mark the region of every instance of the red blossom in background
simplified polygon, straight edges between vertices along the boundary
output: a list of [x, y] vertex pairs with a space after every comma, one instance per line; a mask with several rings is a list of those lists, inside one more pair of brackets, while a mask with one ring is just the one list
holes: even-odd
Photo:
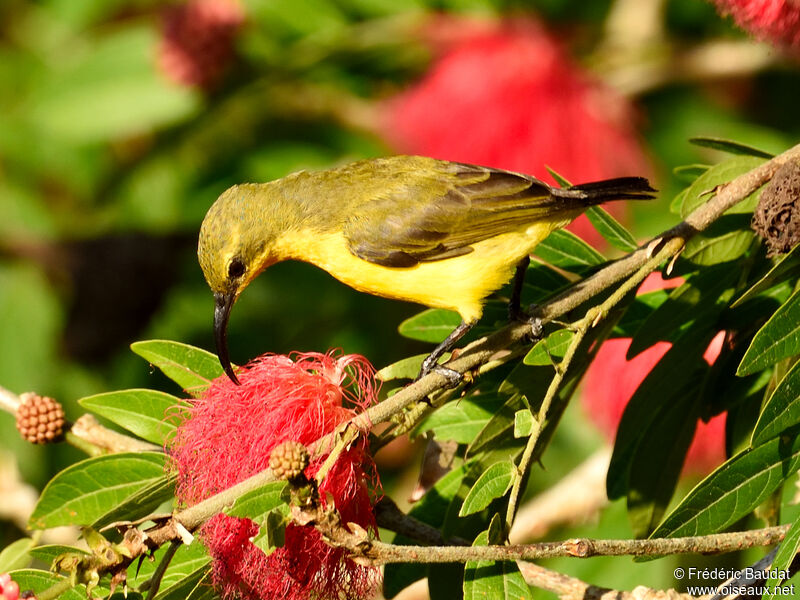
[[[580, 69], [570, 58], [557, 40], [538, 24], [531, 21], [501, 22], [439, 17], [424, 30], [424, 37], [440, 54], [421, 81], [385, 104], [380, 125], [383, 135], [396, 151], [519, 171], [548, 180], [547, 165], [574, 183], [628, 175], [645, 175], [651, 170], [637, 139], [635, 110], [627, 100]], [[599, 241], [588, 223], [578, 226], [577, 234]], [[623, 204], [615, 204], [615, 211], [625, 210]]]
[[[288, 356], [264, 355], [239, 371], [240, 387], [224, 376], [214, 380], [202, 399], [195, 401], [168, 448], [178, 475], [177, 498], [190, 506], [267, 468], [273, 447], [290, 439], [307, 445], [331, 431], [376, 400], [374, 370], [364, 357], [310, 353]], [[289, 600], [355, 598], [369, 598], [378, 585], [378, 570], [348, 561], [345, 550], [328, 546], [313, 526], [287, 525], [284, 546], [267, 556], [249, 541], [259, 530], [252, 521], [219, 514], [203, 526], [200, 536], [214, 558], [213, 575], [215, 585], [225, 599], [241, 598], [248, 600], [280, 598]], [[376, 534], [377, 530], [368, 486], [380, 486], [363, 437], [342, 454], [318, 489], [323, 502], [332, 500], [345, 523], [353, 522]], [[313, 458], [305, 474], [312, 478], [324, 460], [325, 456]]]
[[0, 600], [18, 600], [20, 591], [17, 583], [13, 581], [8, 573], [0, 574]]
[[[638, 387], [652, 369], [671, 347], [670, 342], [659, 342], [628, 361], [626, 355], [631, 342], [630, 338], [609, 339], [601, 347], [587, 372], [583, 386], [583, 405], [592, 420], [612, 443], [624, 409]], [[688, 451], [684, 466], [684, 472], [705, 475], [725, 460], [725, 415], [718, 415], [706, 422], [699, 420], [693, 441]], [[639, 293], [676, 287], [682, 283], [681, 279], [662, 280], [659, 273], [652, 273], [640, 288]], [[707, 362], [712, 365], [721, 351], [724, 335], [722, 331], [711, 342], [704, 355]]]
[[244, 11], [238, 0], [192, 0], [187, 3], [170, 7], [165, 12], [160, 46], [158, 52], [158, 64], [162, 71], [170, 80], [182, 85], [208, 87], [216, 82], [233, 57], [233, 37], [244, 20]]
[[759, 39], [772, 42], [780, 46], [787, 46], [796, 50], [800, 49], [800, 3], [795, 0], [713, 0], [720, 12], [726, 15], [731, 15], [737, 25]]

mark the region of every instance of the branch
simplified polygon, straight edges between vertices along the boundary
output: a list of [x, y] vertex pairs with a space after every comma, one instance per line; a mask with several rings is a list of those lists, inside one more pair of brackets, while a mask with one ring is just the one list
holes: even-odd
[[357, 547], [349, 548], [355, 555], [362, 556], [374, 565], [408, 562], [423, 563], [439, 563], [477, 561], [532, 560], [560, 557], [588, 558], [598, 556], [630, 556], [655, 557], [679, 554], [718, 554], [737, 551], [747, 548], [771, 545], [782, 541], [790, 524], [763, 529], [688, 537], [675, 538], [598, 540], [583, 538], [523, 545], [465, 546], [403, 546], [374, 541], [365, 550], [362, 539]]

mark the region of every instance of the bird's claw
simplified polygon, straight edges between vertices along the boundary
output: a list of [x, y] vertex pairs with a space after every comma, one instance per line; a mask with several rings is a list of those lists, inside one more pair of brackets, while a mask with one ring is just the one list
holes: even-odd
[[525, 337], [531, 342], [541, 339], [543, 332], [543, 325], [542, 320], [538, 317], [533, 317], [527, 312], [517, 307], [509, 307], [509, 321], [516, 321], [529, 324], [531, 329], [529, 333]]
[[427, 360], [423, 362], [420, 372], [415, 381], [418, 381], [433, 371], [443, 377], [447, 380], [446, 388], [453, 388], [459, 385], [464, 379], [464, 374], [453, 369], [435, 363], [425, 364], [429, 362]]

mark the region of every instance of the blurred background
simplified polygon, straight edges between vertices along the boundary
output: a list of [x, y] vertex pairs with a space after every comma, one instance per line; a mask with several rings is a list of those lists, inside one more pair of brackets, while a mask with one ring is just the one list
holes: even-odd
[[[235, 183], [267, 181], [300, 169], [325, 168], [360, 158], [398, 153], [422, 154], [531, 173], [549, 181], [548, 166], [575, 183], [620, 175], [647, 175], [662, 192], [659, 202], [611, 209], [641, 239], [677, 222], [667, 206], [685, 183], [675, 166], [716, 162], [721, 156], [686, 142], [695, 135], [726, 137], [777, 153], [800, 138], [799, 74], [792, 32], [757, 30], [772, 43], [754, 42], [706, 0], [197, 0], [169, 5], [152, 0], [3, 0], [0, 4], [0, 385], [18, 393], [31, 390], [58, 398], [72, 419], [80, 414], [75, 400], [87, 395], [127, 387], [175, 388], [127, 349], [138, 339], [167, 338], [212, 349], [212, 300], [194, 256], [197, 233], [206, 210], [220, 193]], [[340, 349], [366, 355], [378, 368], [430, 346], [399, 336], [397, 325], [420, 308], [359, 294], [307, 264], [278, 264], [253, 283], [234, 309], [229, 332], [233, 361], [241, 363], [263, 352]], [[81, 455], [65, 447], [42, 449], [18, 441], [11, 417], [0, 415], [0, 472], [36, 488]], [[602, 444], [603, 437], [575, 405], [549, 453], [543, 489]], [[610, 571], [617, 563], [602, 560], [553, 565], [605, 586], [673, 586], [667, 560]], [[597, 537], [630, 536], [619, 502], [586, 531]], [[409, 449], [383, 463], [399, 483], [413, 478], [418, 461]], [[709, 446], [706, 469], [722, 458], [720, 428], [704, 437]], [[588, 226], [579, 221], [572, 229], [609, 256], [615, 255]], [[0, 548], [22, 534], [11, 518], [0, 522]], [[607, 369], [622, 368], [624, 352], [611, 360]], [[576, 529], [550, 533], [554, 537], [581, 533]], [[642, 377], [656, 359], [637, 367]]]

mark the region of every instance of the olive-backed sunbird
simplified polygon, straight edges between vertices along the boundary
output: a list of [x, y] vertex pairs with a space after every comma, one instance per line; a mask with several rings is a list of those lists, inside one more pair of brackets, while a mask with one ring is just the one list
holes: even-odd
[[242, 291], [260, 272], [276, 262], [291, 259], [312, 263], [358, 291], [458, 311], [463, 323], [424, 361], [421, 376], [436, 367], [437, 360], [480, 319], [487, 296], [516, 276], [510, 311], [519, 315], [519, 294], [530, 251], [551, 232], [568, 224], [588, 207], [611, 200], [652, 198], [654, 191], [643, 177], [625, 177], [557, 189], [531, 176], [513, 172], [416, 156], [396, 156], [361, 161], [324, 171], [298, 172], [268, 183], [235, 185], [223, 193], [211, 207], [201, 226], [198, 249], [199, 262], [215, 298], [214, 329], [218, 357], [229, 378], [238, 383], [228, 356], [227, 325], [232, 306]]

